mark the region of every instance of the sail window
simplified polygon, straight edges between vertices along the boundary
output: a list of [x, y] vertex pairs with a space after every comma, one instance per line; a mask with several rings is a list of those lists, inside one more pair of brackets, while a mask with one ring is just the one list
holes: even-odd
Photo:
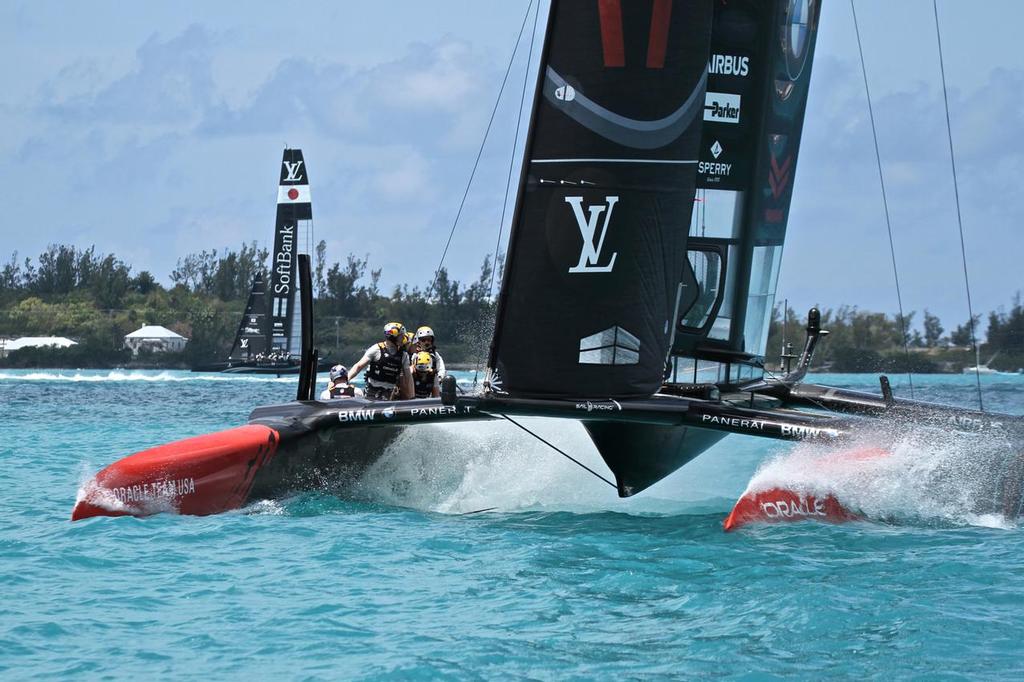
[[741, 234], [744, 200], [744, 192], [731, 190], [716, 190], [702, 189], [697, 192], [689, 233], [690, 237], [729, 239], [739, 239]]
[[754, 247], [750, 278], [750, 284], [744, 328], [744, 351], [761, 357], [765, 354], [767, 339], [781, 261], [782, 245]]
[[687, 254], [690, 266], [697, 283], [699, 293], [696, 299], [684, 316], [682, 322], [683, 326], [693, 329], [702, 329], [706, 324], [714, 309], [721, 292], [723, 265], [721, 255], [718, 251], [704, 250], [690, 250]]

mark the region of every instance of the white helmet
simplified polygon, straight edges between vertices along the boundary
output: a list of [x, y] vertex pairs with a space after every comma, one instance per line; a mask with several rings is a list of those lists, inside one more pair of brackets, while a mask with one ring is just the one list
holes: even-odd
[[427, 326], [422, 326], [417, 329], [415, 336], [416, 341], [419, 341], [426, 337], [430, 337], [432, 340], [435, 336], [433, 329]]

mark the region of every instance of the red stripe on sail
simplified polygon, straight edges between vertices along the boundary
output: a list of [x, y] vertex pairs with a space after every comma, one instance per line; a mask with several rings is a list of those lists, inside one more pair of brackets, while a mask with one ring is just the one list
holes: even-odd
[[621, 67], [625, 66], [621, 7], [620, 0], [599, 0], [599, 14], [603, 53], [605, 67]]
[[650, 31], [646, 67], [651, 68], [663, 68], [665, 60], [669, 25], [673, 0], [654, 0]]

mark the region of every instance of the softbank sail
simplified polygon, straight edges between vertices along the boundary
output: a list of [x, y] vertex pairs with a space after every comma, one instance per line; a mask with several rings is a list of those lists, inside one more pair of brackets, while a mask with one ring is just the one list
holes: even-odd
[[[1022, 419], [896, 398], [883, 377], [880, 396], [804, 382], [818, 341], [825, 336], [817, 309], [809, 312], [806, 341], [799, 357], [786, 354], [786, 370], [779, 377], [765, 371], [766, 345], [790, 207], [818, 25], [818, 0], [630, 0], [551, 0], [484, 389], [474, 394], [457, 394], [454, 378], [446, 376], [441, 398], [404, 401], [314, 400], [315, 354], [309, 317], [302, 324], [303, 366], [295, 402], [253, 410], [248, 425], [139, 452], [107, 467], [80, 491], [72, 518], [167, 511], [206, 515], [297, 490], [344, 486], [380, 456], [403, 429], [438, 422], [503, 419], [534, 416], [581, 421], [611, 474], [608, 482], [623, 497], [641, 493], [730, 434], [821, 443], [846, 467], [884, 455], [884, 450], [859, 443], [888, 419], [908, 420], [923, 428], [966, 431], [1017, 443], [1001, 466], [992, 466], [990, 510], [1016, 515], [1022, 496], [1020, 457]], [[774, 488], [759, 497], [745, 497], [727, 523], [730, 529], [754, 520], [849, 519], [858, 515], [835, 496]], [[271, 278], [269, 347], [292, 335], [285, 296], [277, 304], [277, 273]], [[299, 279], [308, 287], [308, 258], [301, 257]]]
[[[302, 150], [285, 148], [281, 163], [273, 247], [268, 285], [264, 273], [257, 273], [231, 352], [226, 360], [194, 367], [192, 371], [207, 371], [232, 373], [297, 374], [300, 368], [302, 315], [301, 290], [297, 269], [298, 255], [310, 253], [312, 238], [311, 226], [312, 216], [310, 188]], [[323, 360], [321, 366], [329, 366], [329, 361]]]

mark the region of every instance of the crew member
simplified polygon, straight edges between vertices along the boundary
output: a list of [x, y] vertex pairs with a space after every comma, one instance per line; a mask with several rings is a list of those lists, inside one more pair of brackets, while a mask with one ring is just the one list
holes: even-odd
[[434, 359], [429, 352], [416, 352], [412, 373], [415, 397], [418, 398], [439, 397], [440, 393], [439, 377], [435, 369]]
[[353, 386], [348, 383], [348, 369], [343, 365], [339, 364], [334, 366], [330, 369], [329, 380], [327, 387], [320, 395], [320, 400], [329, 400], [350, 397], [364, 397], [364, 392], [357, 387]]
[[410, 399], [413, 395], [411, 368], [406, 347], [406, 331], [403, 325], [397, 322], [391, 322], [384, 326], [384, 340], [368, 348], [361, 359], [349, 370], [349, 382], [353, 381], [363, 369], [368, 367], [366, 375], [366, 397], [376, 400]]
[[414, 352], [425, 352], [431, 355], [433, 362], [433, 368], [439, 381], [444, 378], [446, 372], [444, 362], [441, 355], [438, 351], [435, 344], [435, 336], [432, 328], [426, 326], [422, 326], [417, 329], [415, 336], [415, 341]]

